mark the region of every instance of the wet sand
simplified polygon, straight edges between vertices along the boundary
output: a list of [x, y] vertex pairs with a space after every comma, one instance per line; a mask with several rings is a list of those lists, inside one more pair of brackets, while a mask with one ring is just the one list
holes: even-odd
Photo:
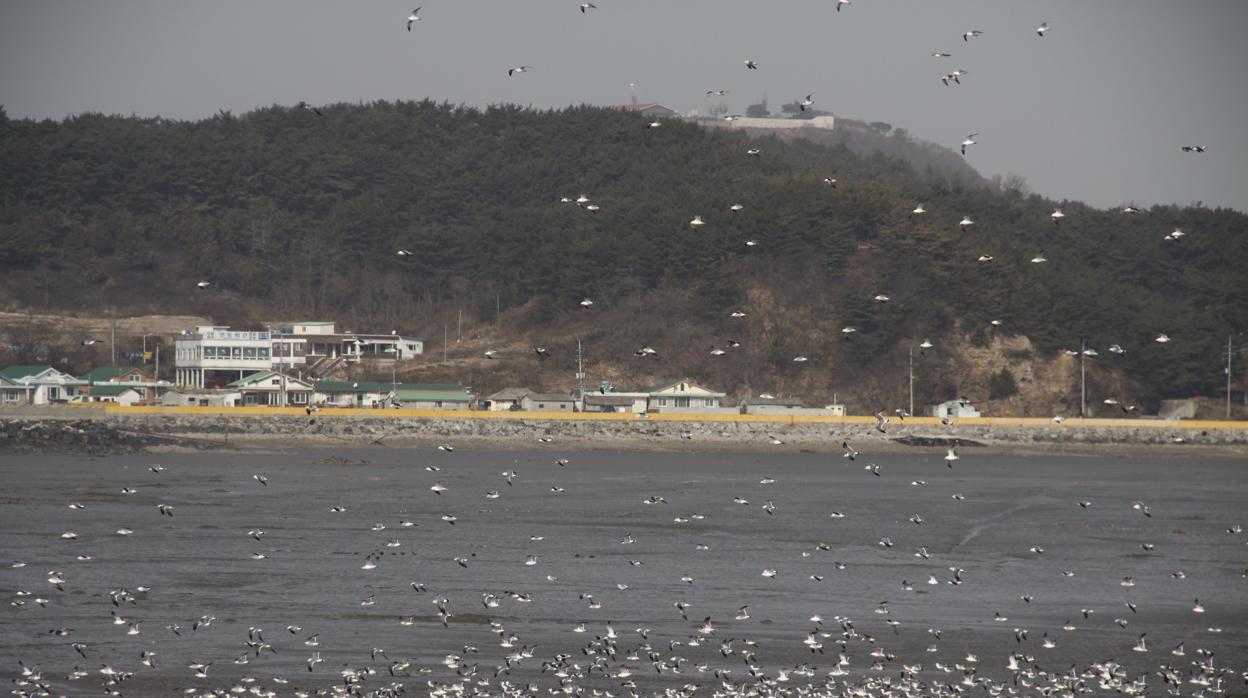
[[[862, 455], [856, 462], [825, 454], [568, 451], [555, 444], [536, 450], [330, 449], [101, 457], [4, 456], [0, 583], [13, 602], [0, 613], [0, 677], [18, 676], [17, 660], [39, 668], [57, 693], [103, 696], [101, 665], [136, 674], [120, 686], [125, 695], [169, 695], [187, 688], [228, 688], [248, 676], [284, 695], [339, 683], [344, 666], [378, 670], [368, 685], [456, 680], [442, 658], [455, 653], [490, 677], [506, 655], [525, 646], [536, 649], [511, 670], [511, 682], [558, 686], [540, 663], [562, 652], [589, 663], [580, 650], [611, 623], [621, 652], [609, 665], [632, 668], [641, 693], [686, 683], [719, 684], [708, 669], [727, 668], [746, 680], [743, 638], [757, 641], [757, 664], [769, 672], [806, 662], [825, 674], [836, 662], [839, 615], [876, 642], [850, 642], [851, 672], [869, 671], [874, 647], [895, 655], [886, 672], [919, 662], [937, 680], [936, 661], [952, 667], [974, 653], [979, 674], [1005, 679], [1008, 654], [1022, 651], [1050, 670], [1112, 658], [1135, 671], [1186, 661], [1169, 654], [1176, 643], [1214, 651], [1220, 666], [1248, 669], [1248, 536], [1227, 529], [1247, 522], [1248, 472], [1241, 460], [1177, 456], [1012, 456], [968, 448], [950, 470], [938, 448]], [[626, 656], [641, 640], [636, 628], [649, 628], [649, 643], [665, 657], [684, 656], [684, 673], [657, 675], [645, 654]], [[814, 613], [824, 617], [826, 654], [812, 654], [804, 644]], [[372, 648], [384, 648], [390, 660], [411, 660], [410, 678], [390, 678], [387, 657], [370, 658]], [[276, 652], [255, 653], [247, 644], [249, 627], [259, 627]], [[115, 609], [109, 590], [152, 587]], [[445, 595], [451, 616], [444, 629], [432, 601]], [[516, 648], [502, 648], [490, 620], [501, 622]], [[191, 662], [213, 662], [206, 679], [192, 678]], [[619, 689], [620, 680], [597, 677], [583, 684]], [[50, 570], [64, 573], [64, 592], [46, 582]], [[137, 636], [113, 620], [112, 611], [140, 627]], [[64, 677], [77, 666], [93, 675], [72, 683]], [[325, 661], [309, 673], [304, 662], [317, 650]], [[157, 652], [155, 669], [139, 663], [143, 650]], [[716, 629], [707, 637], [696, 631], [708, 615]], [[720, 642], [730, 637], [737, 653], [724, 658]], [[501, 597], [498, 608], [483, 607], [486, 592]], [[1151, 652], [1131, 651], [1144, 632]], [[1132, 508], [1136, 499], [1149, 504], [1151, 518]], [[204, 615], [216, 618], [207, 628], [190, 629]], [[520, 474], [510, 487], [501, 473], [512, 468]], [[878, 478], [862, 468], [868, 461], [881, 466]], [[1016, 643], [1014, 628], [1028, 629], [1028, 640]], [[377, 554], [376, 569], [361, 569], [370, 554]], [[160, 515], [157, 504], [173, 505], [173, 517]], [[705, 636], [701, 646], [669, 645]], [[689, 603], [687, 622], [672, 604]], [[84, 659], [70, 643], [86, 643]], [[733, 619], [748, 604], [749, 620]], [[1057, 647], [1040, 646], [1045, 633]], [[1192, 612], [1197, 597], [1207, 612]]]

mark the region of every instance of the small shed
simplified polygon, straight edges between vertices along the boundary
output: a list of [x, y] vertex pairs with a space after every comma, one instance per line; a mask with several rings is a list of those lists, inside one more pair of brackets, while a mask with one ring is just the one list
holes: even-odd
[[960, 400], [952, 400], [929, 406], [928, 411], [930, 416], [941, 418], [976, 418], [982, 416], [980, 412], [968, 401], [959, 399]]
[[146, 401], [146, 391], [140, 387], [129, 386], [124, 384], [99, 384], [91, 387], [89, 394], [82, 395], [82, 399], [86, 402], [98, 403], [107, 402], [128, 406]]
[[621, 412], [638, 414], [645, 413], [648, 393], [620, 393], [608, 392], [606, 393], [586, 393], [583, 398], [582, 412]]
[[188, 407], [234, 407], [242, 404], [242, 397], [240, 392], [236, 390], [227, 390], [184, 388], [169, 390], [161, 396], [160, 401], [161, 406]]

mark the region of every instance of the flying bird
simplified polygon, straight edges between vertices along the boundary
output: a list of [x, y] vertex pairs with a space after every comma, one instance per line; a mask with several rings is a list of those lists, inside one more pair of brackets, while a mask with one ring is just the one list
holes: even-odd
[[975, 30], [973, 29], [963, 33], [964, 42], [969, 42], [970, 38], [975, 38], [980, 36], [984, 33], [980, 30]]
[[1042, 22], [1036, 29], [1037, 35], [1043, 38], [1046, 33], [1050, 30], [1050, 25], [1046, 22]]
[[417, 7], [418, 8], [414, 9], [407, 19], [407, 30], [410, 32], [413, 24], [421, 19], [418, 15], [421, 8]]
[[324, 116], [320, 110], [304, 101], [300, 101], [295, 107], [308, 111], [312, 112], [318, 116]]
[[747, 69], [752, 70], [758, 70], [756, 62], [748, 59], [743, 62]]
[[975, 145], [978, 142], [973, 139], [979, 134], [977, 133], [972, 133], [963, 140], [961, 144], [961, 154], [966, 156], [966, 151], [968, 147]]
[[1202, 153], [1206, 152], [1206, 146], [1202, 145], [1186, 145], [1181, 147], [1182, 152], [1194, 153]]
[[508, 76], [510, 77], [518, 74], [527, 72], [532, 69], [532, 66], [523, 65], [508, 69]]
[[597, 6], [592, 3], [581, 3], [579, 6], [581, 13], [584, 14], [590, 9], [597, 9]]

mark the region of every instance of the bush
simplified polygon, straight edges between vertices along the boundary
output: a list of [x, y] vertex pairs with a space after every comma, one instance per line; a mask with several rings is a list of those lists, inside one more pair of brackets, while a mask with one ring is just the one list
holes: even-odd
[[993, 375], [990, 380], [989, 387], [989, 398], [992, 400], [1005, 399], [1017, 394], [1018, 391], [1016, 382], [1014, 377], [1008, 368], [1003, 368], [1000, 372]]

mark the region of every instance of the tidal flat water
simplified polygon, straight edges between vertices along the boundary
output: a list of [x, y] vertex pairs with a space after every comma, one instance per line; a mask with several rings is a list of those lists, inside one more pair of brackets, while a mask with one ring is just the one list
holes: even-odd
[[[0, 518], [0, 584], [9, 602], [0, 613], [0, 677], [22, 679], [22, 665], [39, 673], [54, 695], [105, 695], [103, 667], [134, 674], [112, 687], [129, 697], [247, 688], [283, 696], [344, 686], [345, 669], [367, 690], [400, 683], [416, 694], [470, 680], [483, 694], [504, 694], [506, 686], [577, 687], [648, 694], [695, 684], [708, 693], [727, 683], [776, 691], [826, 683], [831, 670], [850, 683], [911, 672], [927, 686], [958, 685], [968, 673], [989, 681], [1013, 681], [1009, 658], [1054, 674], [1112, 659], [1134, 678], [1168, 664], [1188, 675], [1207, 649], [1230, 691], [1248, 691], [1248, 535], [1248, 464], [1228, 458], [1003, 456], [964, 451], [950, 469], [938, 451], [846, 458], [804, 453], [653, 453], [562, 450], [556, 442], [539, 450], [317, 449], [264, 452], [106, 456], [0, 455], [4, 487]], [[211, 664], [198, 679], [190, 664]], [[1165, 690], [1153, 675], [1148, 694]]]

